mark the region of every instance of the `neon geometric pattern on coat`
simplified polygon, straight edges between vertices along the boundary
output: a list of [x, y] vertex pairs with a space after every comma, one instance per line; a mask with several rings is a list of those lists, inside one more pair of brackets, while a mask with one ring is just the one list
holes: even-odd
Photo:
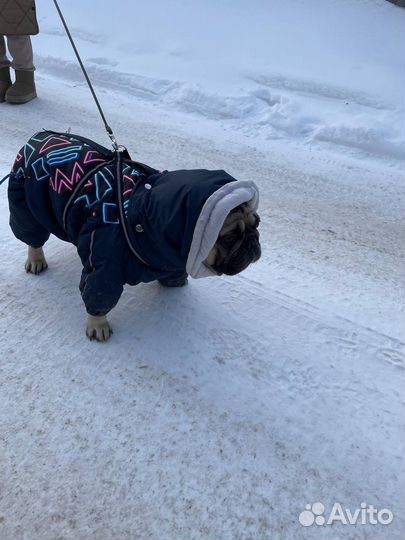
[[56, 170], [54, 174], [53, 178], [50, 179], [50, 183], [55, 192], [60, 193], [64, 190], [72, 191], [74, 186], [77, 184], [84, 175], [84, 171], [77, 161], [74, 165], [73, 170], [70, 177], [69, 177], [58, 168]]
[[47, 167], [44, 157], [40, 157], [35, 161], [31, 164], [31, 166], [37, 181], [42, 181], [50, 177], [50, 172], [48, 168]]
[[80, 150], [83, 148], [80, 146], [71, 146], [69, 147], [49, 152], [46, 156], [48, 162], [50, 166], [61, 165], [61, 164], [73, 161], [78, 160], [80, 156]]
[[72, 142], [66, 139], [63, 139], [59, 137], [53, 136], [49, 138], [48, 138], [39, 151], [39, 154], [43, 154], [51, 149], [63, 146], [68, 146], [72, 145]]
[[94, 150], [89, 150], [86, 154], [86, 155], [83, 162], [85, 164], [100, 162], [106, 161], [100, 153]]
[[117, 205], [113, 203], [103, 203], [102, 212], [103, 218], [103, 222], [107, 224], [119, 224], [117, 207]]
[[[89, 209], [99, 202], [104, 197], [109, 193], [113, 191], [112, 185], [108, 179], [107, 180], [106, 174], [100, 171], [94, 176], [94, 180], [86, 183], [85, 188], [87, 188], [85, 193], [77, 198], [74, 202], [75, 205], [78, 201], [85, 201], [85, 207]], [[111, 172], [106, 168], [103, 170], [111, 174]]]

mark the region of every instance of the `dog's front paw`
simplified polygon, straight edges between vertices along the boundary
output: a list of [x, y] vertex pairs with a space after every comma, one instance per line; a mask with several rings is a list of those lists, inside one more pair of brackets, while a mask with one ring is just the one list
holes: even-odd
[[98, 341], [103, 342], [107, 341], [109, 339], [113, 332], [105, 316], [95, 316], [89, 315], [88, 318], [86, 328], [86, 335], [90, 340], [95, 339]]
[[45, 258], [44, 253], [42, 248], [36, 248], [28, 247], [28, 257], [25, 264], [25, 269], [27, 273], [31, 273], [37, 275], [39, 274], [48, 268], [48, 265]]

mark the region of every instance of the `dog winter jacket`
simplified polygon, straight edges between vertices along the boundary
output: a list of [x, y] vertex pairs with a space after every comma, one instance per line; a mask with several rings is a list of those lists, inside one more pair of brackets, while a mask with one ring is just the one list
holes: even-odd
[[160, 171], [131, 160], [126, 151], [119, 156], [94, 142], [75, 135], [45, 131], [35, 134], [19, 152], [12, 170], [9, 186], [10, 225], [16, 237], [32, 247], [41, 247], [52, 234], [77, 246], [83, 265], [80, 289], [88, 313], [92, 315], [105, 315], [118, 303], [125, 282], [130, 285], [184, 275], [186, 271], [193, 277], [204, 277], [213, 273], [202, 264], [216, 240], [227, 214], [239, 204], [249, 201], [257, 208], [258, 195], [255, 183], [237, 181], [224, 171], [194, 170]]

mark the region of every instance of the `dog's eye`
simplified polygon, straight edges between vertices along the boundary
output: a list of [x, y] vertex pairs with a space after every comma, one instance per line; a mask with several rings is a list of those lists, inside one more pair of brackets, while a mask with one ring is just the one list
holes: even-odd
[[240, 235], [240, 232], [233, 231], [233, 232], [226, 235], [218, 239], [218, 243], [225, 248], [229, 248], [229, 247], [233, 246], [238, 239]]

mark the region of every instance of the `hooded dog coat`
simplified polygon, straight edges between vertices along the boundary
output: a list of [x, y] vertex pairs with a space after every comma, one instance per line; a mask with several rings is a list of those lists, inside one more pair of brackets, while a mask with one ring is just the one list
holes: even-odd
[[83, 265], [80, 289], [88, 313], [92, 315], [104, 315], [117, 304], [125, 283], [130, 285], [184, 275], [186, 271], [193, 277], [205, 277], [214, 273], [202, 264], [214, 244], [227, 215], [236, 206], [250, 200], [255, 209], [258, 204], [258, 192], [254, 182], [238, 181], [224, 171], [196, 170], [160, 171], [131, 160], [126, 152], [117, 155], [94, 142], [75, 135], [43, 131], [34, 135], [19, 152], [13, 167], [8, 189], [10, 212], [10, 225], [16, 237], [32, 247], [41, 247], [52, 234], [77, 246]]

